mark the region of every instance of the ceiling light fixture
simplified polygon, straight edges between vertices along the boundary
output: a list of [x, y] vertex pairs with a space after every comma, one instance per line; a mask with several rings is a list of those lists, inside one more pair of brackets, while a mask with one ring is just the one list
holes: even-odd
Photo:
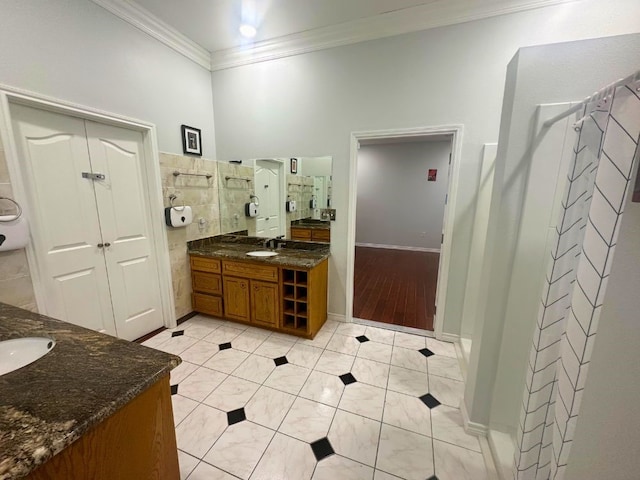
[[239, 27], [239, 30], [240, 34], [246, 38], [254, 38], [257, 32], [256, 28], [252, 26], [247, 24], [244, 24]]

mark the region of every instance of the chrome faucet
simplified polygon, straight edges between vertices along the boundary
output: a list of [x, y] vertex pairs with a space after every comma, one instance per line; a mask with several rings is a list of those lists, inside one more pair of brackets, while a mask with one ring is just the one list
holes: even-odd
[[265, 248], [276, 249], [282, 248], [282, 247], [285, 242], [283, 239], [285, 235], [281, 235], [273, 238], [267, 239], [266, 239], [263, 244], [264, 249]]

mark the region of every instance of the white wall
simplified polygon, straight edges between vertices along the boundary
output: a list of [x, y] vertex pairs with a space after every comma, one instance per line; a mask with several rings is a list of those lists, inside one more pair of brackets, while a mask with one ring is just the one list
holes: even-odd
[[[358, 153], [358, 158], [356, 242], [363, 243], [434, 249], [440, 249], [448, 175], [449, 156], [451, 152], [451, 141], [443, 142], [421, 142], [369, 145], [362, 145]], [[435, 182], [427, 181], [428, 169], [437, 169], [437, 178]]]
[[638, 324], [640, 268], [640, 204], [628, 202], [625, 208], [603, 305], [579, 415], [565, 476], [565, 480], [593, 480], [606, 478], [620, 480], [636, 480], [640, 475], [640, 457], [637, 452], [640, 441], [640, 430], [637, 425], [640, 418], [640, 383], [638, 379], [638, 366], [640, 362], [640, 329]]
[[203, 155], [207, 158], [215, 158], [215, 151], [210, 72], [201, 67], [105, 10], [89, 0], [3, 0], [0, 9], [0, 83], [115, 113], [125, 115], [156, 124], [160, 151], [182, 153], [180, 125], [185, 124], [202, 129]]
[[345, 314], [347, 243], [350, 133], [355, 131], [462, 123], [464, 128], [459, 195], [457, 202], [444, 331], [459, 333], [472, 222], [482, 145], [497, 138], [507, 63], [520, 46], [638, 31], [640, 3], [635, 0], [613, 1], [583, 0], [562, 5], [336, 48], [235, 68], [213, 72], [212, 81], [218, 158], [240, 158], [332, 155], [333, 159], [333, 205], [338, 215], [332, 226], [332, 256], [330, 261], [329, 312]]
[[[499, 141], [487, 244], [494, 250], [486, 252], [481, 284], [485, 287], [481, 295], [484, 302], [479, 310], [465, 394], [465, 402], [471, 420], [511, 434], [520, 413], [526, 363], [529, 355], [539, 296], [540, 276], [532, 273], [526, 281], [514, 282], [512, 271], [515, 260], [513, 255], [521, 230], [520, 221], [527, 188], [535, 189], [537, 185], [527, 185], [529, 166], [524, 155], [529, 142], [538, 104], [580, 100], [613, 81], [629, 74], [640, 66], [640, 34], [631, 35], [521, 49], [510, 65]], [[537, 262], [544, 247], [544, 234], [541, 241], [527, 243], [527, 251], [522, 252], [520, 260]], [[549, 182], [555, 184], [558, 175], [550, 171]], [[531, 272], [537, 271], [537, 266], [532, 264]]]

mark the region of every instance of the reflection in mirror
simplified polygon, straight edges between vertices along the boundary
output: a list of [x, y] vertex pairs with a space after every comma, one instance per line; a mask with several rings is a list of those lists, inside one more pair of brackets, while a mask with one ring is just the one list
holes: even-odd
[[[243, 160], [242, 162], [220, 162], [218, 172], [221, 233], [233, 233], [272, 238], [282, 236], [287, 239], [303, 241], [330, 242], [330, 224], [326, 209], [331, 207], [332, 183], [331, 176], [332, 156], [321, 157], [299, 157]], [[246, 205], [251, 203], [257, 204], [257, 214], [253, 217], [247, 214]]]

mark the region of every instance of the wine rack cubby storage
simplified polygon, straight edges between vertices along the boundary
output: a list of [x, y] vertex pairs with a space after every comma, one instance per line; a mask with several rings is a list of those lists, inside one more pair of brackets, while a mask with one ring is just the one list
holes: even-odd
[[283, 269], [283, 326], [284, 328], [298, 330], [306, 333], [308, 325], [308, 271], [288, 269]]

